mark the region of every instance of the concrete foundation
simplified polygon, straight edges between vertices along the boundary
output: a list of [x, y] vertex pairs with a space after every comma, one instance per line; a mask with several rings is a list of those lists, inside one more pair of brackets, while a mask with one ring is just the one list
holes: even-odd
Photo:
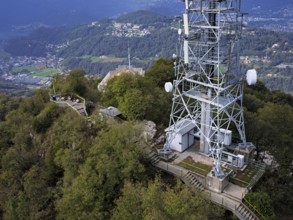
[[228, 186], [229, 182], [229, 180], [228, 175], [226, 175], [222, 178], [221, 179], [216, 177], [212, 175], [212, 172], [211, 172], [207, 175], [206, 180], [206, 187], [210, 190], [218, 193], [222, 193], [227, 186]]

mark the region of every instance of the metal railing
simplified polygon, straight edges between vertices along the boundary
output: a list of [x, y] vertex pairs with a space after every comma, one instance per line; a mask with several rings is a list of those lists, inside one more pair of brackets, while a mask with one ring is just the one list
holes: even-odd
[[175, 175], [176, 176], [180, 178], [183, 178], [188, 172], [189, 171], [185, 169], [175, 165], [160, 161], [160, 163], [157, 163], [155, 166], [165, 171]]
[[253, 214], [254, 212], [257, 216], [258, 217], [264, 220], [265, 220], [269, 219], [263, 215], [256, 207], [257, 206], [252, 205], [246, 198], [242, 199], [244, 200], [244, 205], [243, 203], [244, 207], [246, 203], [248, 209], [252, 209], [253, 210]]
[[88, 114], [86, 110], [86, 102], [85, 98], [82, 97], [76, 94], [74, 95], [79, 98], [83, 101], [83, 109], [86, 116], [87, 118], [88, 116]]
[[254, 167], [258, 168], [258, 170], [256, 174], [254, 175], [252, 179], [246, 187], [248, 190], [249, 192], [252, 188], [262, 176], [264, 174], [266, 167], [267, 166], [263, 163], [257, 162], [259, 161], [249, 160], [249, 164], [253, 165]]
[[[54, 100], [53, 101], [51, 92], [49, 92], [50, 100], [55, 103], [60, 104], [66, 105], [73, 109], [75, 111], [80, 115], [82, 114], [77, 110], [79, 109], [77, 109], [67, 101], [63, 100]], [[80, 104], [83, 104], [83, 110], [86, 118], [87, 117], [88, 119], [88, 114], [86, 110], [86, 100], [82, 97], [76, 94], [73, 95], [77, 97], [81, 100], [82, 100], [82, 103]], [[62, 97], [61, 93], [60, 95], [58, 95], [54, 94], [56, 95], [54, 96]]]
[[[259, 218], [258, 216], [265, 220], [267, 219], [257, 210], [256, 210], [254, 206], [249, 203], [249, 207], [248, 207], [243, 203], [217, 193], [208, 190], [204, 190], [203, 193], [214, 203], [221, 206], [222, 207], [231, 211], [240, 219], [245, 219], [245, 216], [240, 212], [239, 207], [241, 206], [245, 208], [249, 213], [257, 219]], [[186, 177], [187, 172], [195, 173], [177, 165], [161, 161], [159, 163], [153, 164], [157, 167], [165, 171], [178, 177], [184, 181], [185, 183], [190, 181]], [[202, 181], [201, 181], [197, 178], [198, 181], [203, 185]], [[245, 195], [248, 191], [245, 187]]]

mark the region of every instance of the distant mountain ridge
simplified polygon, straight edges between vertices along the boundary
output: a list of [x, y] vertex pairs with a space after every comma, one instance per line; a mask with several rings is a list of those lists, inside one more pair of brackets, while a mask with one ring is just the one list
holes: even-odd
[[68, 27], [42, 28], [25, 37], [8, 41], [4, 49], [15, 57], [19, 56], [38, 57], [46, 57], [49, 53], [65, 59], [63, 64], [67, 69], [72, 69], [78, 66], [90, 73], [97, 74], [103, 74], [119, 65], [127, 65], [128, 47], [131, 51], [131, 61], [133, 65], [140, 67], [148, 68], [151, 63], [159, 57], [169, 58], [176, 50], [176, 43], [178, 39], [177, 31], [173, 28], [173, 18], [162, 15], [152, 12], [142, 10], [123, 15], [115, 19], [105, 19], [87, 24], [83, 25], [78, 25], [70, 28]]
[[269, 10], [280, 9], [280, 8], [293, 3], [292, 0], [243, 0], [242, 3], [243, 9], [249, 10], [247, 11], [250, 12], [252, 11], [250, 10], [259, 6], [265, 10]]
[[[45, 58], [54, 56], [62, 59], [60, 65], [66, 70], [78, 67], [84, 69], [87, 73], [101, 76], [121, 65], [128, 65], [128, 49], [130, 49], [131, 55], [131, 65], [147, 69], [157, 58], [170, 58], [178, 49], [178, 34], [177, 32], [178, 24], [172, 16], [166, 16], [152, 12], [139, 10], [131, 13], [122, 15], [115, 19], [105, 19], [90, 23], [73, 27], [68, 27], [42, 28], [25, 37], [12, 40], [7, 42], [3, 48], [13, 57], [41, 57]], [[292, 48], [293, 41], [292, 34], [280, 31], [276, 31], [257, 29], [249, 29], [244, 31], [242, 39], [242, 60], [250, 68], [257, 68], [259, 75], [270, 89], [278, 89], [288, 92], [293, 93], [293, 79], [292, 75], [293, 67], [291, 67], [293, 53]]]
[[[178, 0], [125, 0], [121, 1], [113, 0], [63, 0], [28, 0], [24, 1], [14, 0], [2, 0], [0, 10], [0, 30], [13, 26], [21, 26], [33, 23], [39, 23], [47, 25], [55, 26], [86, 23], [92, 21], [102, 18], [114, 17], [125, 13], [142, 9], [146, 9], [167, 15], [176, 15], [182, 12], [184, 4]], [[249, 13], [253, 13], [253, 8], [260, 6], [262, 10], [278, 9], [292, 3], [292, 0], [283, 0], [279, 1], [273, 0], [245, 0], [241, 2], [243, 10]]]
[[151, 7], [157, 0], [141, 0], [137, 1], [133, 0], [126, 0], [122, 1], [112, 0], [98, 0], [100, 1], [92, 0], [42, 0], [41, 2], [38, 0], [28, 0], [24, 1], [14, 0], [2, 0], [0, 11], [0, 26], [5, 27], [16, 25], [22, 26], [31, 23], [42, 23], [55, 26], [70, 24], [78, 24], [93, 21], [102, 18], [106, 18], [116, 16], [128, 12], [144, 8]]

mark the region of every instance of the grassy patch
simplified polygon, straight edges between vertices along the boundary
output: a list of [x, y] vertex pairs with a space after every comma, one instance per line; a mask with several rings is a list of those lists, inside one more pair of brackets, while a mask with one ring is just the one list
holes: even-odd
[[254, 176], [255, 176], [258, 171], [258, 168], [254, 167], [250, 165], [248, 165], [244, 171], [238, 171], [236, 175], [237, 176], [232, 177], [231, 180], [233, 183], [238, 185], [242, 187], [245, 187], [249, 185], [249, 183]]
[[10, 56], [10, 54], [0, 49], [0, 59], [8, 59]]
[[40, 72], [36, 73], [36, 74], [33, 75], [35, 76], [46, 77], [51, 76], [60, 72], [61, 71], [57, 69], [47, 68], [49, 69], [45, 69]]
[[11, 70], [15, 73], [18, 73], [24, 71], [24, 70], [28, 72], [32, 72], [37, 70], [35, 67], [27, 65], [27, 66], [16, 67], [12, 69], [14, 70]]
[[94, 57], [90, 57], [92, 63], [102, 62], [104, 60], [100, 57], [92, 56]]
[[199, 162], [195, 162], [192, 158], [192, 157], [189, 156], [179, 163], [178, 165], [189, 170], [205, 176], [212, 170], [212, 166], [204, 164]]
[[90, 59], [92, 63], [109, 63], [107, 62], [113, 63], [118, 62], [122, 62], [126, 59], [124, 58], [120, 58], [108, 56], [92, 56], [86, 55], [81, 58], [86, 59]]

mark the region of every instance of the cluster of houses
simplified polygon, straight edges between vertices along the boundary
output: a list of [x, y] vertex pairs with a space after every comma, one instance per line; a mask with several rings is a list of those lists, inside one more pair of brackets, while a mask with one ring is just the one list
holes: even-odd
[[143, 37], [150, 34], [151, 33], [149, 28], [144, 28], [141, 26], [136, 24], [128, 23], [114, 23], [113, 25], [113, 29], [111, 34], [112, 36], [123, 37]]
[[0, 70], [1, 74], [0, 77], [5, 80], [10, 81], [16, 84], [20, 85], [25, 85], [30, 88], [42, 87], [46, 87], [50, 85], [50, 78], [45, 76], [36, 76], [35, 74], [41, 72], [45, 69], [51, 68], [52, 69], [58, 69], [63, 59], [57, 57], [53, 55], [49, 55], [46, 57], [29, 57], [25, 56], [15, 57], [11, 57], [6, 60], [0, 60]]

